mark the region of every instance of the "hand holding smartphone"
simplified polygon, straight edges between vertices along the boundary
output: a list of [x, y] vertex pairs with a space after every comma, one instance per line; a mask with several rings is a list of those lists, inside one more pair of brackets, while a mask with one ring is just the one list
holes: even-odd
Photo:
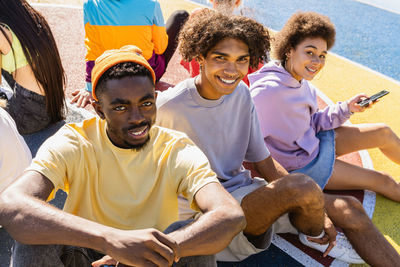
[[380, 98], [390, 93], [388, 92], [390, 91], [383, 90], [371, 96], [371, 97], [358, 102], [356, 103], [363, 107], [367, 107], [371, 102], [374, 102]]

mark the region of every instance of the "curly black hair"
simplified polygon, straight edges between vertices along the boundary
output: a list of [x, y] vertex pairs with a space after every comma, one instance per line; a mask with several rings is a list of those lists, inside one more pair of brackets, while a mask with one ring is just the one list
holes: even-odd
[[123, 62], [115, 65], [110, 68], [100, 77], [96, 87], [96, 95], [100, 101], [101, 96], [103, 92], [107, 89], [105, 85], [106, 81], [113, 79], [121, 79], [128, 76], [132, 77], [133, 76], [147, 76], [154, 86], [154, 84], [152, 75], [146, 67], [140, 64], [133, 62]]
[[326, 41], [328, 50], [334, 45], [335, 39], [335, 27], [334, 25], [327, 16], [314, 12], [297, 12], [288, 20], [280, 32], [275, 35], [273, 44], [274, 48], [274, 57], [284, 63], [287, 59], [287, 55], [290, 50], [295, 47], [305, 39], [319, 37]]
[[252, 19], [240, 16], [227, 16], [209, 9], [205, 9], [198, 12], [187, 21], [180, 33], [179, 38], [179, 50], [184, 60], [189, 61], [201, 55], [206, 58], [208, 52], [222, 40], [226, 38], [232, 38], [241, 40], [248, 45], [250, 57], [250, 67], [257, 67], [263, 60], [267, 61], [267, 55], [270, 50], [270, 42], [271, 38], [268, 29], [261, 24]]

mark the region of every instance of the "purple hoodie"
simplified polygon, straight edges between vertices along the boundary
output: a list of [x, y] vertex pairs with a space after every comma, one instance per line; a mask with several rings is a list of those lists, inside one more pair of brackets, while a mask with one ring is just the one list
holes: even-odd
[[304, 167], [309, 163], [318, 155], [319, 149], [319, 140], [315, 135], [320, 131], [328, 130], [336, 128], [343, 124], [351, 115], [346, 102], [339, 102], [335, 105], [326, 107], [324, 110], [318, 110], [316, 88], [306, 80], [302, 79], [300, 83], [295, 79], [282, 66], [279, 62], [273, 61], [263, 66], [260, 70], [249, 75], [250, 87], [251, 95], [254, 101], [262, 132], [265, 142], [273, 158], [289, 171], [295, 170]]

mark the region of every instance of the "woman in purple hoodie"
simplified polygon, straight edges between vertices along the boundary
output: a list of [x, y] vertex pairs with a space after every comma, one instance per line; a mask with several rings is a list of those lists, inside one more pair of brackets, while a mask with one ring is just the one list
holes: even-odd
[[359, 189], [366, 189], [375, 191], [395, 201], [400, 202], [400, 185], [390, 175], [350, 164], [335, 157], [363, 149], [378, 148], [393, 162], [400, 164], [400, 140], [390, 128], [383, 124], [342, 125], [354, 112], [363, 112], [365, 108], [359, 105], [359, 101], [368, 97], [362, 93], [344, 102], [339, 102], [322, 110], [318, 111], [316, 89], [310, 82], [324, 66], [328, 50], [333, 46], [335, 38], [335, 28], [329, 18], [320, 14], [312, 12], [300, 12], [292, 16], [275, 38], [275, 56], [279, 61], [270, 62], [257, 72], [249, 75], [251, 94], [255, 104], [265, 142], [274, 158], [284, 166], [288, 171], [305, 173], [314, 179], [322, 188], [334, 190]]

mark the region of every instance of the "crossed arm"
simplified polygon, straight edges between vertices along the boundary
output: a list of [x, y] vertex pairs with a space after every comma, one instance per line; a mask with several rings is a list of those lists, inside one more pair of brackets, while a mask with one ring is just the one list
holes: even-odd
[[54, 187], [51, 181], [43, 175], [34, 171], [27, 171], [21, 177], [0, 195], [0, 223], [10, 234], [17, 241], [28, 244], [63, 244], [91, 248], [111, 256], [115, 259], [125, 264], [137, 266], [147, 265], [151, 263], [160, 266], [172, 265], [173, 261], [185, 256], [194, 255], [214, 254], [226, 247], [234, 236], [245, 227], [245, 219], [238, 203], [217, 183], [210, 183], [199, 190], [195, 196], [196, 202], [204, 214], [192, 224], [167, 235], [155, 229], [133, 230], [121, 230], [102, 225], [59, 210], [44, 202], [52, 191]]

